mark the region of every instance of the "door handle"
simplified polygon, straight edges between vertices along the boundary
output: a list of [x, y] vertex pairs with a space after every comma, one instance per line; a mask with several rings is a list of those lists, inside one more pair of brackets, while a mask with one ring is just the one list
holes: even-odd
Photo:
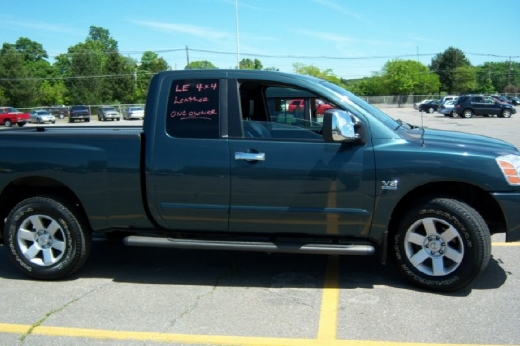
[[236, 152], [235, 155], [235, 160], [255, 161], [265, 161], [265, 153], [250, 153], [240, 152]]

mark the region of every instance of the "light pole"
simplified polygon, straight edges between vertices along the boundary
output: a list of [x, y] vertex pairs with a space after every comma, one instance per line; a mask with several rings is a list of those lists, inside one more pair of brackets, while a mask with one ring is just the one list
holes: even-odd
[[239, 66], [240, 61], [239, 54], [239, 29], [238, 10], [238, 0], [235, 0], [235, 4], [236, 20], [236, 35], [237, 53], [237, 69], [240, 69], [240, 64]]

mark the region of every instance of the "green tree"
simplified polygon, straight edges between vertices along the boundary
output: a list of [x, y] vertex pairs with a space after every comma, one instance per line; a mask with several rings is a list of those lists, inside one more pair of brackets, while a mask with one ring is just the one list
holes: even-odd
[[454, 90], [457, 94], [462, 93], [467, 93], [474, 92], [478, 91], [477, 78], [477, 71], [474, 67], [470, 66], [462, 66], [455, 69], [453, 75], [453, 85]]
[[102, 52], [90, 49], [88, 44], [80, 43], [68, 50], [71, 57], [70, 65], [70, 69], [67, 74], [66, 84], [69, 92], [70, 101], [74, 104], [99, 104], [102, 98], [103, 86], [103, 81], [100, 77], [103, 71], [103, 63], [104, 57]]
[[454, 84], [454, 79], [455, 77], [454, 72], [458, 67], [469, 66], [472, 65], [461, 50], [450, 46], [447, 50], [434, 56], [430, 66], [430, 70], [438, 74], [441, 82], [441, 90], [451, 94], [456, 91], [456, 87]]
[[[108, 30], [101, 27], [91, 26], [85, 42], [79, 43], [73, 46], [69, 47], [67, 54], [63, 54], [57, 57], [57, 61], [55, 67], [66, 79], [66, 84], [68, 91], [68, 99], [72, 103], [100, 104], [114, 97], [121, 97], [122, 92], [119, 87], [112, 82], [110, 77], [114, 78], [122, 74], [127, 74], [131, 82], [131, 72], [124, 68], [124, 64], [119, 62], [120, 57], [117, 46], [117, 41], [112, 38]], [[128, 81], [122, 86], [122, 90], [125, 90]], [[109, 77], [103, 77], [109, 73]]]
[[254, 61], [250, 59], [246, 58], [248, 59], [242, 59], [239, 64], [239, 68], [245, 70], [262, 70], [263, 68], [263, 66], [260, 60], [256, 59]]
[[159, 72], [170, 69], [170, 67], [166, 61], [156, 53], [151, 51], [147, 51], [143, 53], [143, 54], [139, 63], [137, 63], [134, 76], [135, 90], [135, 96], [136, 102], [143, 103], [145, 102], [150, 82], [153, 75]]
[[206, 60], [201, 60], [203, 61], [193, 61], [188, 64], [185, 68], [186, 70], [193, 69], [217, 69], [217, 67], [213, 64], [210, 62]]
[[337, 85], [343, 86], [342, 82], [340, 77], [339, 77], [334, 74], [332, 69], [321, 70], [317, 67], [313, 65], [305, 65], [301, 63], [294, 63], [293, 66], [294, 72], [300, 74], [312, 76], [322, 79], [326, 80]]
[[388, 94], [385, 89], [385, 86], [379, 73], [375, 73], [370, 77], [366, 77], [360, 80], [350, 81], [349, 82], [345, 81], [344, 82], [346, 88], [353, 93], [360, 96], [375, 96]]
[[[30, 106], [42, 104], [41, 93], [42, 83], [48, 78], [53, 76], [54, 69], [50, 63], [46, 60], [48, 57], [47, 53], [43, 48], [41, 44], [24, 37], [20, 37], [15, 44], [4, 43], [2, 51], [6, 54], [10, 50], [12, 53], [17, 55], [16, 62], [13, 61], [13, 56], [7, 57], [7, 55], [3, 55], [5, 66], [9, 66], [11, 63], [15, 63], [16, 68], [6, 74], [11, 74], [11, 80], [10, 84], [6, 80], [3, 86], [10, 89], [5, 92], [9, 95], [9, 99], [18, 100], [10, 103], [14, 102], [19, 106]], [[23, 61], [23, 67], [16, 65], [19, 61]]]
[[430, 72], [427, 67], [419, 62], [412, 60], [392, 60], [394, 61], [389, 61], [384, 65], [381, 76], [381, 80], [386, 89], [386, 93], [394, 95], [427, 94], [438, 91], [440, 83], [437, 75]]
[[89, 30], [89, 34], [85, 42], [88, 46], [94, 49], [99, 50], [103, 52], [113, 52], [118, 51], [118, 42], [110, 36], [109, 30], [105, 29], [101, 27], [91, 26]]
[[11, 105], [15, 107], [24, 107], [36, 105], [36, 98], [38, 90], [38, 82], [31, 69], [26, 62], [24, 53], [17, 50], [15, 45], [7, 44], [3, 44], [0, 54], [0, 89], [2, 89], [3, 98]]
[[487, 62], [477, 67], [477, 83], [480, 85], [487, 84], [491, 84], [495, 92], [506, 92], [511, 89], [516, 90], [520, 87], [520, 62], [505, 61], [503, 62]]
[[103, 72], [104, 76], [103, 83], [102, 103], [113, 103], [117, 102], [130, 103], [134, 101], [134, 71], [135, 61], [129, 58], [122, 57], [117, 51], [109, 53], [103, 67]]

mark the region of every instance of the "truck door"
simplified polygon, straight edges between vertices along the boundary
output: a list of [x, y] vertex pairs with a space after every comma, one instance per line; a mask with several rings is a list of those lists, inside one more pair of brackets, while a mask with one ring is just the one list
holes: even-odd
[[286, 118], [272, 111], [289, 111], [288, 107], [277, 105], [266, 98], [269, 87], [257, 85], [253, 82], [242, 82], [240, 86], [241, 107], [230, 111], [230, 119], [234, 117], [231, 112], [239, 113], [242, 121], [240, 134], [230, 130], [231, 174], [230, 232], [255, 232], [283, 234], [362, 236], [367, 235], [373, 207], [374, 181], [374, 163], [373, 152], [370, 144], [358, 144], [350, 145], [324, 142], [320, 134], [315, 129], [315, 123], [302, 126], [277, 122]]
[[230, 189], [229, 166], [230, 159], [227, 140], [221, 135], [221, 123], [225, 117], [225, 105], [222, 105], [221, 98], [225, 94], [226, 79], [200, 79], [172, 80], [167, 87], [163, 87], [156, 91], [162, 93], [158, 98], [169, 102], [162, 102], [156, 113], [156, 120], [165, 123], [153, 126], [155, 133], [151, 134], [147, 133], [153, 140], [147, 141], [146, 153], [150, 156], [147, 160], [147, 195], [150, 211], [156, 220], [163, 227], [175, 230], [202, 231], [228, 231], [229, 193]]

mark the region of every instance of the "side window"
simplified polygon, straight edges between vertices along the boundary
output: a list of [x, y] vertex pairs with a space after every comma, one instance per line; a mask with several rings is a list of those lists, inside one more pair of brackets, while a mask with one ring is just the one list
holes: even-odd
[[218, 79], [207, 79], [203, 80], [177, 80], [173, 82], [169, 94], [166, 118], [166, 130], [168, 134], [174, 137], [185, 138], [219, 138], [220, 130], [219, 117], [219, 83]]
[[322, 124], [317, 121], [317, 111], [322, 112], [326, 109], [333, 107], [315, 103], [318, 99], [316, 95], [307, 91], [290, 86], [279, 85], [274, 86], [253, 81], [241, 81], [239, 89], [240, 95], [242, 130], [242, 138], [256, 138], [272, 140], [309, 140], [318, 141], [322, 140], [321, 130]]

